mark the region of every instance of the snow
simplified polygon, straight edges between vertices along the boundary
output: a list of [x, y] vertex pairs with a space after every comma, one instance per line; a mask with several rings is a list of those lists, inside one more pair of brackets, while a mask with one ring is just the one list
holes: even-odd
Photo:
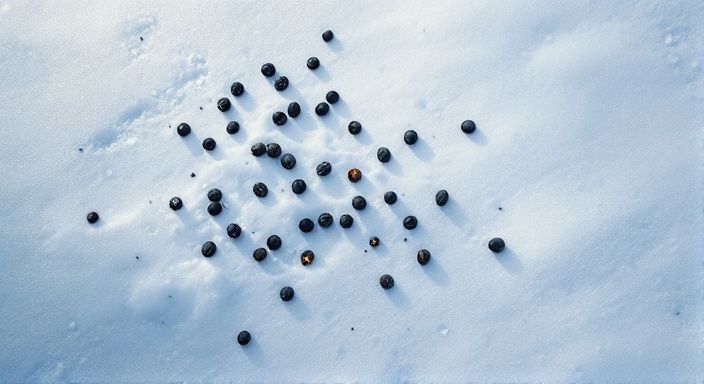
[[[704, 7], [696, 1], [587, 3], [461, 1], [457, 2], [311, 3], [296, 2], [55, 4], [5, 2], [0, 4], [0, 115], [5, 119], [0, 138], [3, 213], [0, 217], [0, 382], [352, 382], [543, 382], [700, 381], [704, 379], [702, 281], [702, 166]], [[257, 141], [278, 142], [299, 161], [289, 172], [273, 159], [251, 157], [248, 148]], [[298, 220], [329, 211], [336, 225], [304, 234], [297, 229]], [[273, 233], [282, 236], [284, 246], [257, 264], [250, 254]], [[273, 125], [270, 114], [296, 100], [304, 112], [281, 128]], [[206, 214], [207, 190], [221, 188], [227, 209], [215, 219]], [[292, 82], [281, 94], [258, 70], [267, 61]], [[329, 115], [319, 119], [312, 110], [332, 88], [342, 96]], [[508, 250], [494, 256], [485, 245], [494, 236], [505, 238]], [[257, 180], [269, 185], [269, 197], [257, 200], [250, 190]], [[218, 254], [206, 260], [199, 252], [205, 240], [217, 242]], [[229, 240], [224, 229], [232, 221], [243, 226], [243, 237]], [[354, 212], [349, 202], [357, 193], [367, 197], [367, 210]], [[295, 287], [295, 300], [284, 304], [277, 295], [283, 285]], [[407, 232], [400, 223], [408, 213], [419, 217], [419, 228]], [[448, 189], [451, 201], [442, 209], [433, 203], [436, 191]], [[365, 174], [358, 184], [347, 182], [345, 172], [354, 165]], [[289, 184], [300, 177], [309, 185], [304, 195], [293, 195]], [[334, 172], [325, 178], [314, 174], [320, 161], [331, 161]], [[431, 262], [422, 268], [414, 258], [421, 247], [432, 252]], [[375, 157], [378, 146], [389, 147], [393, 160], [383, 165]], [[298, 257], [306, 248], [315, 251], [315, 263], [303, 268]], [[410, 147], [401, 140], [406, 129], [416, 129], [421, 139]], [[246, 93], [235, 100], [228, 91], [235, 79], [245, 84]], [[478, 131], [467, 136], [458, 129], [464, 119], [477, 121]], [[225, 95], [233, 101], [233, 110], [221, 114], [214, 103]], [[383, 291], [377, 279], [386, 272], [394, 276], [395, 288]], [[183, 140], [174, 132], [180, 122], [188, 122], [195, 132]], [[336, 222], [343, 213], [354, 215], [354, 227], [343, 231]], [[242, 348], [234, 339], [244, 328], [252, 333], [252, 343]], [[385, 190], [396, 190], [400, 202], [390, 207], [382, 202]], [[346, 132], [349, 120], [361, 121], [364, 131], [356, 137]], [[184, 199], [184, 209], [175, 213], [167, 206], [172, 195]], [[207, 136], [217, 140], [217, 150], [207, 154], [200, 145]], [[322, 67], [312, 72], [304, 64], [313, 54], [321, 59]], [[230, 137], [224, 127], [234, 118], [242, 128]], [[326, 45], [319, 35], [329, 27], [336, 38]], [[90, 226], [84, 216], [94, 209], [102, 218]], [[367, 246], [372, 234], [382, 239], [378, 249]]]

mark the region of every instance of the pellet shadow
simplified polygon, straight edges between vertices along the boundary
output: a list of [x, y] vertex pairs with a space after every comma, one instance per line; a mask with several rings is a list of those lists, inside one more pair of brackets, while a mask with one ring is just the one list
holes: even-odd
[[331, 105], [331, 110], [332, 110], [339, 116], [343, 118], [348, 119], [352, 116], [352, 112], [349, 107], [349, 106], [345, 101], [344, 99], [340, 98], [337, 103]]
[[430, 162], [435, 156], [434, 152], [432, 149], [423, 138], [419, 138], [417, 142], [413, 145], [409, 146], [414, 155], [420, 159], [426, 162]]
[[[239, 120], [234, 120], [236, 121], [240, 124], [240, 128], [238, 132], [233, 134], [228, 134], [229, 138], [231, 139], [239, 144], [244, 144], [248, 139], [248, 134], [247, 130]], [[226, 126], [222, 129], [226, 129]]]
[[389, 205], [389, 207], [396, 216], [400, 218], [405, 217], [411, 214], [411, 211], [402, 199], [399, 196], [395, 204]]
[[325, 66], [321, 64], [317, 69], [310, 71], [323, 82], [328, 82], [331, 78], [329, 73], [325, 67]]
[[300, 293], [296, 292], [294, 296], [293, 300], [283, 303], [286, 310], [293, 315], [296, 319], [301, 320], [305, 319], [310, 317], [310, 311], [308, 307], [302, 299]]
[[[389, 300], [396, 306], [400, 308], [405, 308], [409, 302], [407, 297], [397, 282], [395, 282], [394, 286], [390, 289], [385, 289], [384, 292]], [[381, 286], [380, 289], [384, 289]]]
[[182, 222], [184, 224], [190, 227], [195, 227], [201, 224], [195, 217], [192, 212], [187, 208], [189, 208], [184, 202], [184, 206], [179, 210], [174, 212], [177, 216]]
[[442, 207], [438, 207], [455, 225], [459, 227], [463, 226], [466, 222], [466, 215], [462, 206], [457, 203], [451, 196], [446, 205]]
[[258, 365], [262, 364], [264, 361], [264, 357], [262, 348], [260, 347], [255, 335], [246, 346], [241, 346], [244, 352], [249, 361]]
[[253, 97], [249, 91], [245, 90], [243, 94], [237, 97], [234, 97], [235, 102], [243, 109], [246, 111], [253, 111], [256, 107], [256, 101]]
[[386, 163], [382, 163], [382, 165], [383, 169], [395, 175], [402, 175], [403, 173], [402, 168], [399, 161], [395, 159], [396, 158], [392, 155], [391, 159]]
[[224, 157], [223, 148], [222, 150], [221, 146], [216, 143], [216, 147], [214, 149], [210, 151], [206, 151], [204, 150], [205, 153], [214, 159], [219, 161], [223, 159]]
[[338, 37], [334, 37], [330, 42], [325, 43], [328, 48], [334, 52], [338, 53], [342, 51], [344, 48], [343, 44], [340, 41]]
[[430, 262], [424, 266], [422, 268], [425, 274], [438, 285], [443, 286], [447, 285], [449, 282], [449, 277], [445, 270], [439, 263], [436, 258], [431, 256]]
[[352, 135], [359, 143], [367, 145], [371, 143], [372, 142], [372, 138], [368, 131], [363, 127], [361, 131], [357, 134], [356, 135]]
[[480, 146], [485, 146], [488, 142], [487, 137], [483, 134], [481, 130], [477, 129], [472, 133], [470, 134], [466, 134], [467, 138], [473, 142], [474, 143]]
[[512, 249], [507, 247], [502, 252], [494, 254], [496, 259], [502, 266], [506, 271], [512, 274], [520, 273], [524, 270], [524, 266], [520, 260], [515, 254]]
[[184, 145], [188, 148], [192, 155], [197, 156], [201, 154], [204, 150], [202, 147], [202, 141], [198, 135], [197, 135], [193, 129], [188, 136], [182, 138]]

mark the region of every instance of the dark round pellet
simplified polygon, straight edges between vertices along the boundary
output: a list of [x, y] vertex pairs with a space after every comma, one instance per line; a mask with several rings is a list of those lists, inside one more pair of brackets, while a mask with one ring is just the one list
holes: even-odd
[[318, 116], [322, 116], [326, 115], [329, 111], [330, 107], [329, 106], [326, 102], [320, 102], [315, 108], [315, 112]]
[[334, 104], [338, 102], [340, 98], [339, 93], [333, 90], [334, 91], [331, 91], [327, 92], [326, 97], [326, 101], [331, 104]]
[[239, 96], [243, 94], [245, 89], [242, 83], [240, 82], [235, 82], [231, 85], [231, 89], [230, 89], [233, 96]]
[[274, 85], [274, 86], [277, 91], [281, 91], [285, 90], [288, 86], [289, 85], [289, 81], [287, 77], [285, 76], [280, 76], [279, 78], [275, 80]]
[[217, 249], [217, 247], [215, 243], [211, 241], [206, 241], [202, 246], [201, 252], [203, 256], [207, 257], [211, 257], [212, 256], [216, 253]]
[[359, 210], [363, 210], [366, 206], [366, 199], [362, 196], [355, 196], [352, 200], [352, 205], [354, 209]]
[[497, 253], [502, 252], [505, 248], [505, 243], [503, 239], [496, 237], [498, 238], [493, 238], [489, 241], [488, 246], [488, 247], [492, 252]]
[[99, 216], [98, 213], [94, 212], [89, 212], [86, 217], [87, 221], [91, 224], [93, 224], [99, 220]]
[[266, 258], [267, 254], [267, 250], [264, 248], [260, 248], [262, 247], [255, 249], [253, 252], [253, 257], [257, 262], [261, 262], [262, 261]]
[[339, 222], [340, 226], [343, 228], [350, 228], [353, 224], [353, 220], [352, 216], [348, 215], [349, 214], [344, 214], [340, 217]]
[[362, 174], [360, 170], [356, 168], [353, 168], [348, 171], [348, 179], [352, 182], [357, 182], [362, 178]]
[[207, 192], [207, 196], [210, 201], [213, 202], [219, 202], [222, 198], [222, 193], [219, 189], [215, 188], [213, 188]]
[[283, 155], [280, 161], [282, 166], [286, 169], [289, 170], [295, 167], [296, 163], [296, 159], [292, 154], [288, 153], [284, 155]]
[[388, 148], [384, 147], [380, 147], [377, 152], [377, 157], [380, 162], [385, 163], [391, 160], [391, 154]]
[[394, 285], [394, 281], [393, 277], [387, 274], [385, 274], [381, 276], [380, 281], [380, 285], [385, 289], [389, 289], [393, 287]]
[[374, 236], [372, 237], [371, 237], [369, 241], [369, 245], [372, 247], [377, 247], [379, 244], [380, 246], [380, 240], [378, 237]]
[[270, 63], [266, 63], [262, 65], [261, 69], [261, 73], [266, 77], [271, 77], [275, 75], [276, 71], [276, 69], [274, 65]]
[[205, 150], [210, 151], [214, 150], [216, 146], [216, 142], [214, 139], [210, 138], [207, 138], [203, 141], [202, 146]]
[[301, 179], [297, 179], [292, 182], [292, 191], [296, 194], [301, 194], [305, 192], [307, 186], [306, 185], [305, 181]]
[[303, 266], [307, 266], [313, 262], [315, 257], [314, 252], [310, 250], [305, 250], [307, 251], [302, 252], [301, 257], [300, 255], [301, 262]]
[[280, 145], [276, 143], [269, 143], [266, 148], [266, 152], [269, 157], [273, 158], [277, 158], [280, 156], [282, 151]]
[[313, 70], [317, 69], [320, 65], [320, 62], [318, 58], [316, 57], [310, 57], [307, 61], [307, 67], [312, 70]]
[[229, 99], [225, 97], [222, 98], [217, 101], [217, 107], [221, 112], [225, 112], [229, 110], [231, 107], [231, 103]]
[[299, 221], [299, 228], [302, 232], [307, 233], [311, 232], [314, 228], [314, 223], [311, 219], [307, 218], [305, 218]]
[[251, 336], [249, 332], [245, 330], [240, 332], [239, 333], [237, 337], [237, 341], [241, 346], [245, 346], [246, 345], [251, 341]]
[[255, 157], [259, 157], [264, 155], [267, 151], [267, 148], [265, 144], [261, 142], [258, 142], [251, 146], [251, 152]]
[[409, 130], [404, 133], [404, 142], [409, 145], [412, 145], [416, 143], [418, 139], [418, 136], [415, 130]]
[[417, 227], [417, 219], [416, 217], [411, 215], [404, 218], [403, 223], [404, 228], [411, 230]]
[[255, 183], [253, 187], [253, 191], [255, 195], [256, 196], [260, 198], [266, 197], [268, 193], [268, 189], [267, 187], [264, 183], [258, 182], [256, 183]]
[[449, 195], [447, 191], [445, 190], [441, 190], [436, 193], [435, 199], [436, 203], [438, 206], [442, 206], [446, 205], [449, 199]]
[[178, 197], [174, 197], [169, 201], [169, 205], [172, 210], [176, 211], [182, 208], [183, 206], [182, 200]]
[[334, 36], [333, 32], [331, 30], [327, 30], [322, 33], [322, 39], [326, 42], [328, 42], [332, 40]]
[[280, 111], [277, 111], [272, 114], [272, 121], [273, 121], [275, 125], [280, 126], [284, 125], [287, 121], [287, 117], [286, 114]]
[[241, 234], [241, 228], [238, 224], [232, 223], [230, 223], [226, 229], [227, 233], [230, 238], [238, 238]]
[[392, 205], [397, 202], [397, 194], [393, 191], [389, 191], [384, 194], [384, 200], [386, 204], [391, 205]]
[[272, 235], [270, 236], [269, 236], [266, 243], [267, 243], [267, 247], [271, 250], [277, 250], [282, 246], [282, 242], [281, 238], [277, 235]]
[[208, 213], [212, 216], [216, 216], [220, 214], [221, 213], [223, 208], [221, 203], [219, 202], [213, 202], [208, 205], [207, 209]]
[[476, 124], [471, 120], [466, 120], [461, 123], [461, 130], [465, 133], [469, 134], [474, 132], [476, 129]]
[[182, 137], [188, 136], [190, 134], [191, 130], [191, 128], [189, 124], [185, 123], [180, 123], [177, 127], [177, 134]]
[[348, 129], [349, 133], [355, 135], [360, 133], [362, 129], [362, 124], [357, 121], [351, 121], [348, 125]]
[[418, 251], [417, 256], [417, 260], [420, 265], [425, 265], [430, 261], [431, 255], [429, 251], [425, 249], [422, 249]]
[[322, 227], [326, 228], [331, 226], [333, 222], [333, 218], [331, 214], [329, 213], [322, 213], [318, 218], [318, 224]]
[[317, 175], [321, 176], [325, 176], [329, 174], [331, 172], [332, 168], [331, 164], [329, 162], [323, 161], [325, 162], [321, 162], [316, 168], [316, 171]]
[[287, 287], [283, 287], [280, 291], [280, 298], [284, 301], [289, 301], [293, 299], [295, 293], [293, 288], [289, 286], [285, 286]]
[[238, 122], [236, 121], [231, 121], [227, 124], [226, 131], [229, 134], [234, 134], [238, 132], [240, 128], [240, 126]]
[[299, 116], [301, 111], [301, 108], [298, 102], [291, 102], [288, 106], [287, 112], [288, 114], [291, 118], [295, 118]]

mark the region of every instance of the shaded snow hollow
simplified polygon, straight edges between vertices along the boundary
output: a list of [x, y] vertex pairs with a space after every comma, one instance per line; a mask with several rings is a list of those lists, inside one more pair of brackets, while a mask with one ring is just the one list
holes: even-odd
[[[702, 381], [702, 158], [704, 10], [700, 2], [686, 1], [663, 5], [650, 1], [599, 6], [555, 2], [395, 3], [217, 3], [180, 8], [170, 2], [64, 5], [0, 3], [0, 83], [2, 214], [0, 218], [0, 382], [166, 382], [313, 381], [317, 382], [618, 381]], [[292, 171], [283, 170], [276, 160], [252, 157], [248, 150], [255, 141], [278, 142], [299, 161]], [[304, 235], [297, 229], [298, 219], [332, 212], [336, 225]], [[263, 62], [272, 62], [292, 83], [280, 94], [258, 71]], [[302, 104], [303, 115], [275, 128], [270, 115], [294, 100]], [[250, 254], [276, 232], [285, 244], [259, 265]], [[220, 187], [228, 209], [213, 219], [206, 213], [206, 191]], [[311, 110], [332, 88], [342, 95], [327, 117], [317, 118]], [[508, 250], [496, 257], [485, 246], [494, 235], [506, 239]], [[243, 225], [243, 237], [231, 241], [224, 232], [229, 221]], [[200, 245], [210, 239], [220, 248], [210, 260], [200, 256]], [[259, 180], [271, 189], [267, 199], [255, 199], [250, 189]], [[305, 178], [309, 189], [298, 197], [289, 190], [292, 179]], [[353, 165], [364, 171], [363, 182], [350, 184], [344, 174]], [[414, 213], [421, 223], [414, 232], [402, 229], [401, 218]], [[334, 173], [322, 179], [313, 171], [320, 161], [331, 161]], [[356, 193], [367, 197], [367, 210], [354, 212], [349, 202]], [[295, 287], [296, 299], [284, 304], [277, 295], [283, 285]], [[228, 89], [235, 79], [246, 85], [246, 95], [234, 100]], [[433, 203], [436, 190], [448, 189], [450, 203], [441, 209]], [[375, 160], [378, 146], [388, 146], [394, 157], [385, 165]], [[479, 131], [467, 136], [458, 129], [462, 120], [475, 119]], [[412, 148], [401, 140], [406, 129], [416, 129], [421, 139]], [[420, 248], [431, 250], [432, 262], [421, 268], [414, 257]], [[214, 105], [219, 97], [230, 96], [234, 108], [223, 115]], [[310, 267], [300, 266], [299, 253], [312, 248], [317, 257]], [[382, 291], [377, 280], [388, 272], [397, 282], [393, 290]], [[174, 133], [179, 122], [188, 122], [195, 132], [184, 140]], [[252, 343], [243, 348], [234, 339], [243, 328], [252, 332]], [[344, 231], [336, 222], [343, 213], [352, 213], [356, 224]], [[386, 190], [396, 190], [400, 202], [389, 208], [381, 198]], [[354, 137], [345, 130], [350, 119], [362, 122], [363, 133]], [[176, 194], [184, 200], [184, 209], [174, 214], [167, 203]], [[219, 145], [211, 154], [200, 148], [204, 137], [213, 137]], [[318, 56], [323, 66], [313, 73], [304, 65], [309, 56]], [[230, 137], [224, 127], [232, 119], [240, 121], [241, 131]], [[84, 218], [91, 209], [101, 213], [100, 223], [90, 226]], [[330, 27], [337, 38], [327, 45], [319, 35]], [[375, 234], [383, 245], [371, 250], [366, 241]]]

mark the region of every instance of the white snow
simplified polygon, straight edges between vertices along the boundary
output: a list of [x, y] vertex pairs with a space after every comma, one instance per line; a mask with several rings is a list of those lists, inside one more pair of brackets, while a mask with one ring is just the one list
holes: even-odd
[[[698, 1], [585, 3], [543, 2], [285, 2], [181, 2], [49, 3], [0, 1], [0, 157], [0, 274], [0, 382], [587, 382], [700, 381], [704, 379], [702, 280], [702, 128], [704, 124], [704, 6]], [[294, 170], [285, 171], [275, 159], [251, 157], [248, 149], [256, 141], [277, 142], [299, 160]], [[296, 227], [299, 219], [332, 212], [336, 225], [303, 235]], [[268, 61], [291, 80], [290, 88], [279, 94], [258, 69]], [[284, 246], [257, 264], [250, 254], [274, 232], [282, 237]], [[303, 106], [303, 115], [275, 128], [270, 115], [294, 100]], [[206, 214], [207, 190], [221, 188], [227, 209], [215, 219]], [[329, 115], [319, 119], [311, 110], [333, 88], [342, 96]], [[495, 256], [485, 246], [494, 235], [506, 239], [508, 250]], [[261, 201], [250, 191], [256, 180], [268, 184], [270, 195]], [[199, 254], [202, 242], [215, 240], [218, 253], [208, 260]], [[448, 189], [451, 203], [441, 209], [433, 203], [436, 190]], [[284, 304], [277, 295], [284, 284], [296, 288], [295, 300]], [[224, 229], [232, 221], [243, 226], [243, 237], [229, 240]], [[354, 212], [349, 203], [356, 193], [367, 197], [367, 210]], [[356, 165], [365, 175], [359, 184], [348, 183], [345, 171]], [[289, 190], [293, 179], [304, 178], [309, 189], [298, 197]], [[416, 129], [421, 140], [412, 148], [401, 140], [406, 129]], [[243, 348], [233, 339], [243, 328], [252, 332], [253, 342]], [[408, 213], [418, 216], [419, 228], [407, 232], [400, 222]], [[384, 165], [375, 159], [378, 146], [388, 146], [394, 157]], [[464, 119], [476, 120], [479, 131], [467, 136], [458, 129]], [[384, 272], [394, 276], [396, 287], [385, 292], [377, 282]], [[333, 174], [320, 178], [314, 167], [323, 160], [333, 163]], [[315, 251], [315, 263], [303, 268], [298, 257], [305, 248]], [[234, 101], [232, 111], [222, 114], [214, 104], [223, 95]], [[246, 95], [234, 99], [228, 90], [235, 79], [245, 84]], [[422, 268], [414, 257], [421, 247], [431, 251], [432, 261]], [[184, 140], [174, 132], [180, 122], [188, 122], [195, 132]], [[336, 223], [342, 213], [354, 215], [354, 227], [345, 231]], [[181, 196], [186, 206], [176, 214], [167, 207], [171, 196]], [[351, 136], [345, 127], [351, 119], [363, 123], [362, 135]], [[396, 190], [400, 202], [388, 207], [381, 199], [386, 190]], [[214, 137], [219, 147], [209, 154], [200, 147], [204, 137]], [[304, 65], [309, 56], [318, 56], [323, 66], [313, 73]], [[240, 133], [230, 137], [224, 127], [233, 118], [241, 123]], [[95, 209], [102, 219], [90, 226], [84, 216]], [[328, 27], [336, 37], [327, 45], [319, 36]], [[373, 234], [383, 243], [373, 250], [366, 243]]]

